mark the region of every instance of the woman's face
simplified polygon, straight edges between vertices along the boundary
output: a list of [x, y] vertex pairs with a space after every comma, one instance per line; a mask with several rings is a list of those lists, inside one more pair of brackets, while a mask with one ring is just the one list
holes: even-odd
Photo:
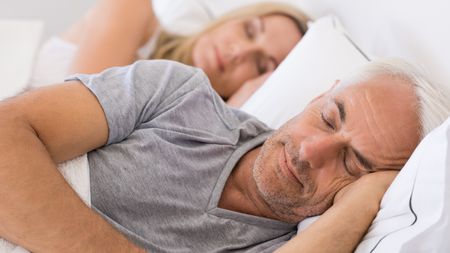
[[192, 56], [194, 66], [202, 68], [210, 79], [213, 87], [222, 97], [227, 98], [231, 96], [237, 89], [247, 81], [255, 78], [267, 72], [274, 70], [301, 38], [302, 36], [295, 23], [288, 17], [281, 15], [275, 14], [271, 15], [241, 19], [230, 20], [201, 35], [196, 42], [193, 49]]

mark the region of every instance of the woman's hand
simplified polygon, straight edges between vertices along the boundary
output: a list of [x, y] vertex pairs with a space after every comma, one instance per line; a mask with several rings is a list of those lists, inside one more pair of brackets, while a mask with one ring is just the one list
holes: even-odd
[[232, 107], [238, 108], [242, 106], [250, 97], [257, 90], [261, 87], [261, 86], [273, 72], [268, 72], [264, 74], [253, 79], [249, 80], [242, 85], [227, 101], [227, 104]]

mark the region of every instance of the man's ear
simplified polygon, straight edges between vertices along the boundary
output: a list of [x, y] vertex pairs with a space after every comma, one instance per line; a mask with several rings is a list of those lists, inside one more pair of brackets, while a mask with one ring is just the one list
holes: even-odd
[[339, 84], [340, 80], [336, 80], [333, 84], [328, 90], [311, 100], [310, 103], [312, 103], [321, 98], [325, 95], [329, 93]]
[[338, 79], [336, 80], [335, 80], [334, 84], [332, 86], [328, 91], [328, 92], [334, 89], [340, 82], [340, 80]]

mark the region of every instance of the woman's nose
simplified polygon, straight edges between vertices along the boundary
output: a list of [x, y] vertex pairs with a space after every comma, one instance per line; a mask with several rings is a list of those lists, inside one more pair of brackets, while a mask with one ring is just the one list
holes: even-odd
[[315, 136], [306, 139], [302, 141], [299, 151], [299, 158], [302, 160], [307, 161], [312, 169], [318, 169], [323, 168], [326, 163], [331, 162], [338, 159], [340, 153], [342, 149], [346, 144], [344, 139], [340, 137], [334, 136]]
[[262, 52], [262, 51], [259, 46], [254, 43], [250, 42], [237, 42], [230, 45], [230, 55], [231, 61], [235, 63], [236, 61], [238, 62], [249, 58], [253, 58], [256, 55]]

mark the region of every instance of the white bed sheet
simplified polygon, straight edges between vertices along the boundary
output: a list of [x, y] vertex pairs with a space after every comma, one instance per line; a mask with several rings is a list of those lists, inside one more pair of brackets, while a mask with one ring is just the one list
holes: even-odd
[[32, 66], [34, 62], [34, 57], [38, 48], [43, 30], [43, 22], [38, 20], [26, 20], [0, 19], [0, 75], [2, 79], [0, 83], [0, 100], [16, 94], [22, 91], [26, 88], [31, 72]]

